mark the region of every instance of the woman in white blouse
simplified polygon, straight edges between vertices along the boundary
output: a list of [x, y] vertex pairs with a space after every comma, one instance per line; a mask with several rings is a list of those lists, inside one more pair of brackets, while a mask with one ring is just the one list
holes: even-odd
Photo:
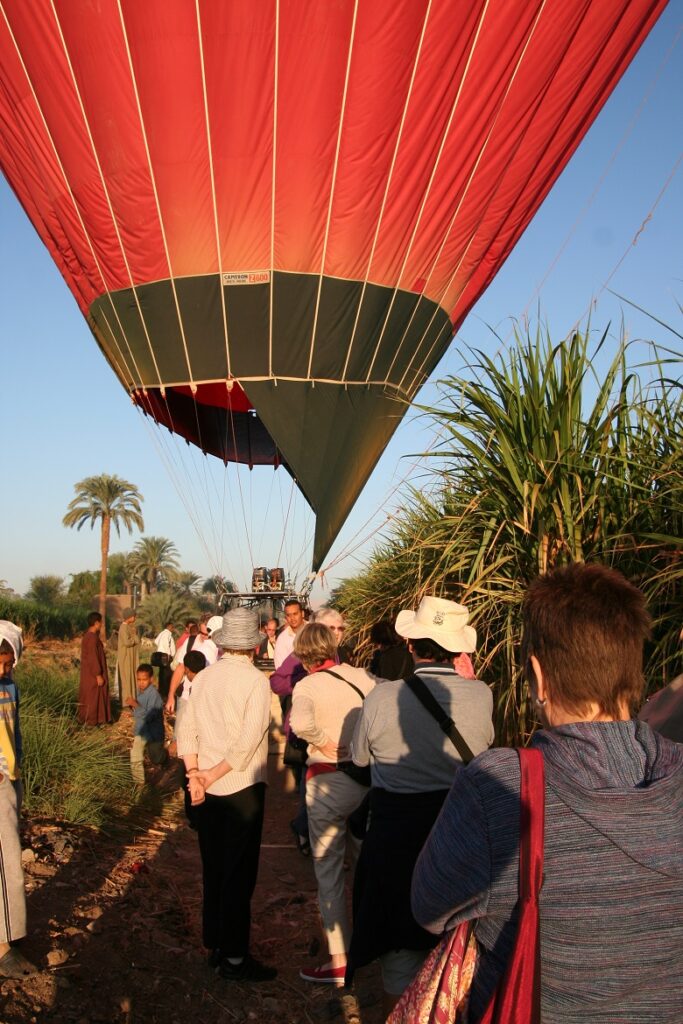
[[265, 675], [253, 666], [254, 649], [259, 641], [257, 613], [245, 608], [237, 608], [224, 615], [222, 627], [213, 634], [223, 653], [219, 660], [198, 673], [178, 727], [178, 751], [186, 766], [192, 803], [198, 810], [196, 821], [203, 872], [203, 943], [209, 951], [209, 963], [225, 981], [256, 982], [273, 980], [278, 971], [256, 960], [249, 952], [251, 900], [257, 877], [265, 800], [270, 712], [270, 689]]
[[364, 670], [336, 662], [337, 646], [334, 636], [328, 626], [315, 622], [305, 626], [295, 639], [294, 652], [310, 674], [294, 687], [290, 723], [293, 733], [308, 742], [308, 764], [306, 778], [306, 799], [311, 845], [318, 888], [321, 917], [329, 948], [330, 960], [324, 965], [301, 970], [300, 975], [305, 980], [336, 985], [343, 985], [350, 932], [345, 889], [344, 859], [348, 854], [354, 861], [361, 843], [347, 828], [347, 821], [367, 795], [369, 783], [355, 777], [359, 771], [350, 761], [350, 741], [365, 697], [375, 685], [375, 679]]

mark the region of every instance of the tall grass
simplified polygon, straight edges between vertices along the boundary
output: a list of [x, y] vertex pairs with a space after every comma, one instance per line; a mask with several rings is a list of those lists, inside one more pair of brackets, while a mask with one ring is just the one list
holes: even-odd
[[78, 685], [77, 673], [60, 673], [38, 668], [20, 667], [16, 674], [20, 690], [21, 725], [24, 749], [22, 771], [25, 805], [32, 814], [45, 815], [71, 822], [98, 825], [111, 814], [128, 809], [134, 797], [128, 753], [111, 744], [107, 729], [85, 729], [76, 720]]
[[654, 634], [647, 661], [648, 685], [656, 689], [668, 680], [676, 656], [683, 587], [683, 400], [680, 380], [667, 378], [655, 354], [653, 381], [642, 381], [637, 369], [628, 366], [628, 345], [619, 341], [613, 359], [598, 373], [595, 361], [607, 345], [607, 334], [592, 348], [588, 333], [575, 333], [555, 346], [547, 332], [539, 331], [535, 335], [517, 333], [510, 351], [493, 359], [479, 352], [462, 374], [442, 382], [442, 405], [425, 410], [446, 434], [433, 471], [438, 484], [436, 499], [413, 490], [387, 539], [375, 550], [365, 571], [342, 585], [336, 596], [362, 643], [373, 621], [415, 604], [425, 592], [455, 598], [469, 606], [479, 635], [480, 672], [494, 683], [498, 738], [505, 742], [523, 741], [532, 729], [533, 718], [517, 661], [521, 600], [529, 583], [538, 573], [575, 560], [602, 561], [617, 568], [645, 591], [654, 621]]

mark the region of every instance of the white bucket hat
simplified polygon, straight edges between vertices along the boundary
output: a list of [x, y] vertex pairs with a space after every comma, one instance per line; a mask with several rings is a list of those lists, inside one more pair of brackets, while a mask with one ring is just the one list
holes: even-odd
[[421, 601], [417, 611], [403, 610], [398, 613], [395, 628], [397, 633], [407, 639], [431, 639], [447, 651], [454, 653], [470, 653], [476, 650], [476, 630], [468, 625], [469, 613], [466, 607], [449, 600], [426, 595]]
[[256, 611], [243, 607], [239, 607], [226, 613], [222, 620], [222, 624], [220, 628], [212, 632], [212, 638], [215, 644], [223, 649], [242, 650], [248, 650], [253, 649], [260, 644], [262, 637], [258, 628], [258, 615]]
[[23, 649], [23, 637], [21, 628], [7, 620], [0, 620], [0, 641], [5, 640], [9, 643], [13, 650], [15, 658], [15, 664], [19, 662]]

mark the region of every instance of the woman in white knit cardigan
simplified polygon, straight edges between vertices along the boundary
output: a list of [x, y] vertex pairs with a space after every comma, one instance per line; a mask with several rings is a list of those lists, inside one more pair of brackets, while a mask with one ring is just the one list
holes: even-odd
[[329, 963], [300, 971], [303, 980], [336, 985], [343, 985], [351, 930], [347, 910], [344, 862], [346, 857], [355, 861], [361, 842], [347, 828], [348, 819], [367, 796], [368, 787], [348, 773], [357, 771], [350, 761], [350, 742], [363, 701], [375, 684], [375, 679], [364, 670], [336, 662], [337, 645], [331, 630], [320, 622], [307, 624], [295, 639], [294, 652], [310, 674], [294, 687], [290, 723], [294, 734], [308, 742], [308, 763], [306, 779], [306, 800], [311, 844], [319, 895], [320, 912], [330, 954]]

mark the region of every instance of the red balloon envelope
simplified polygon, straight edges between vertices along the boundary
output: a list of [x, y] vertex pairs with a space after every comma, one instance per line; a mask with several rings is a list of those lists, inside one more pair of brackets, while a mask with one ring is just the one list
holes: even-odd
[[503, 263], [658, 16], [666, 0], [356, 0], [98, 0], [2, 0], [0, 23], [0, 166], [65, 278], [114, 373], [143, 409], [208, 453], [249, 464], [284, 462], [317, 514], [314, 565], [318, 567], [411, 399], [440, 359], [463, 318]]

